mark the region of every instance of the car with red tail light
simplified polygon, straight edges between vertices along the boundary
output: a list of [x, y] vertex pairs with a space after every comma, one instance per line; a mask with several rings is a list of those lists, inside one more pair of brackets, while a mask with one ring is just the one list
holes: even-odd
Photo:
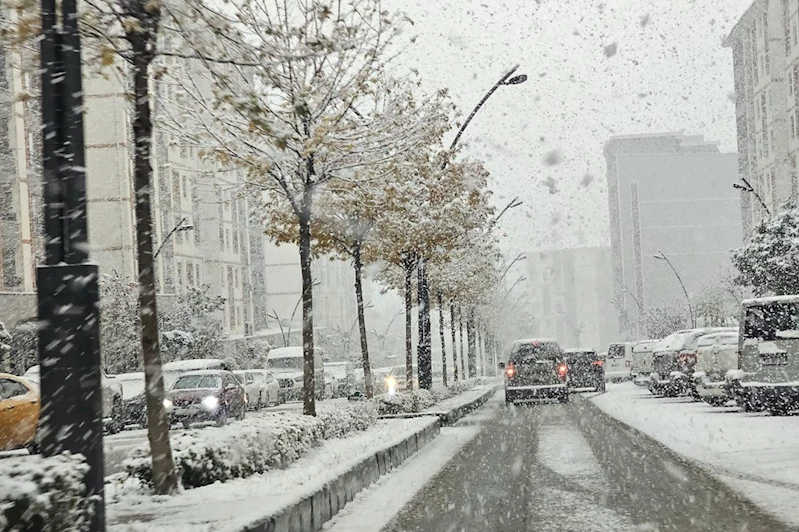
[[557, 341], [550, 339], [517, 340], [512, 346], [509, 354], [507, 363], [499, 363], [505, 374], [505, 398], [507, 404], [545, 400], [557, 400], [562, 403], [567, 403], [569, 399], [569, 391], [567, 386], [568, 374], [568, 367], [562, 350]]
[[605, 392], [605, 369], [604, 371], [605, 360], [597, 354], [595, 350], [587, 349], [565, 349], [565, 359], [568, 371], [568, 380], [567, 385], [571, 391], [590, 391]]

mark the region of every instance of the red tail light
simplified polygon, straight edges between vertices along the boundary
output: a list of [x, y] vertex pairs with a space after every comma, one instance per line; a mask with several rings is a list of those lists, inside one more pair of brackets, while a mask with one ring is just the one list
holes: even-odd
[[595, 360], [597, 361], [593, 361], [592, 364], [593, 365], [601, 367], [604, 365], [604, 361], [600, 360]]
[[505, 371], [507, 377], [509, 378], [513, 378], [516, 374], [516, 370], [513, 364], [508, 364]]
[[558, 374], [561, 379], [565, 379], [568, 370], [566, 365], [564, 364], [559, 364], [557, 367]]

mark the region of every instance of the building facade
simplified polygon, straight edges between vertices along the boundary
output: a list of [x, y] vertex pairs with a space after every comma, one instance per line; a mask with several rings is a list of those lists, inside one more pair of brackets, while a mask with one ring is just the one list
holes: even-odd
[[774, 212], [787, 200], [797, 196], [797, 165], [799, 161], [799, 0], [756, 0], [737, 23], [724, 43], [733, 53], [738, 151], [739, 155], [739, 177], [751, 184], [755, 193], [742, 191], [740, 199], [744, 234], [748, 235], [752, 229], [769, 211]]
[[606, 350], [609, 343], [620, 338], [616, 311], [612, 303], [613, 289], [611, 278], [611, 251], [609, 247], [587, 247], [580, 248], [526, 252], [525, 266], [527, 271], [526, 285], [530, 294], [530, 310], [535, 320], [534, 327], [537, 336], [557, 338], [562, 347], [582, 347], [595, 349], [599, 352]]
[[[201, 147], [168, 125], [181, 105], [181, 89], [175, 79], [190, 76], [190, 63], [166, 58], [172, 77], [165, 76], [151, 82], [155, 136], [153, 146], [153, 177], [151, 194], [159, 305], [167, 313], [177, 294], [191, 286], [209, 285], [209, 294], [226, 298], [219, 316], [232, 349], [246, 348], [249, 339], [276, 343], [279, 329], [275, 312], [281, 316], [291, 311], [283, 299], [300, 297], [299, 251], [287, 245], [280, 251], [267, 240], [250, 195], [246, 194], [243, 170], [224, 166], [201, 155]], [[0, 319], [10, 328], [36, 317], [35, 272], [41, 258], [41, 186], [39, 126], [41, 117], [35, 99], [21, 101], [14, 97], [35, 82], [13, 64], [20, 59], [6, 56], [0, 79], [0, 227]], [[113, 272], [132, 282], [137, 277], [131, 129], [129, 100], [124, 76], [85, 78], [85, 132], [90, 258], [100, 266], [101, 275]], [[319, 283], [314, 293], [323, 310], [316, 313], [317, 323], [342, 324], [355, 319], [354, 301], [346, 263], [318, 259], [314, 274]], [[284, 298], [286, 287], [297, 289]], [[199, 75], [193, 82], [203, 83]]]
[[607, 165], [608, 194], [612, 261], [613, 299], [621, 314], [627, 317], [629, 323], [639, 323], [641, 313], [648, 307], [657, 307], [677, 303], [684, 305], [685, 297], [677, 277], [665, 261], [654, 259], [660, 252], [670, 260], [692, 297], [730, 265], [730, 253], [742, 242], [740, 197], [732, 185], [736, 182], [738, 165], [736, 153], [720, 153], [715, 143], [707, 142], [700, 136], [686, 136], [680, 133], [659, 134], [612, 137], [605, 145], [604, 153]]

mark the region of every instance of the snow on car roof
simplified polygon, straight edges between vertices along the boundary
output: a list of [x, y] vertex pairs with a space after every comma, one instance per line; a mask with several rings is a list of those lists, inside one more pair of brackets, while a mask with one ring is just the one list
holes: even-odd
[[593, 349], [589, 348], [568, 348], [570, 349], [565, 349], [564, 352], [568, 354], [571, 353], [593, 353], [597, 352]]
[[741, 303], [743, 307], [758, 306], [774, 303], [799, 303], [799, 295], [785, 295], [781, 296], [773, 296], [769, 297], [745, 299]]
[[218, 375], [225, 372], [227, 370], [219, 369], [204, 369], [202, 370], [189, 371], [181, 375], [178, 379], [182, 378], [186, 376], [199, 375]]
[[536, 342], [541, 343], [558, 343], [557, 339], [551, 338], [530, 338], [528, 339], [524, 339], [516, 340], [513, 344], [532, 343]]
[[292, 346], [290, 347], [285, 347], [277, 348], [270, 350], [267, 355], [267, 359], [282, 358], [295, 358], [303, 356], [303, 350], [302, 346]]
[[189, 360], [175, 361], [163, 364], [162, 369], [165, 371], [188, 371], [206, 369], [213, 369], [212, 366], [220, 366], [224, 364], [224, 361], [220, 359], [191, 359]]

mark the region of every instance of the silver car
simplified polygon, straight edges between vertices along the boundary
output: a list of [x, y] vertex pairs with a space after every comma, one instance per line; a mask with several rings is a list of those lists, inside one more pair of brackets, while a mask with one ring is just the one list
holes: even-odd
[[732, 398], [727, 392], [725, 378], [728, 372], [738, 368], [738, 332], [728, 332], [726, 333], [715, 333], [703, 336], [698, 339], [696, 347], [697, 356], [693, 376], [697, 398], [716, 406], [722, 405]]

